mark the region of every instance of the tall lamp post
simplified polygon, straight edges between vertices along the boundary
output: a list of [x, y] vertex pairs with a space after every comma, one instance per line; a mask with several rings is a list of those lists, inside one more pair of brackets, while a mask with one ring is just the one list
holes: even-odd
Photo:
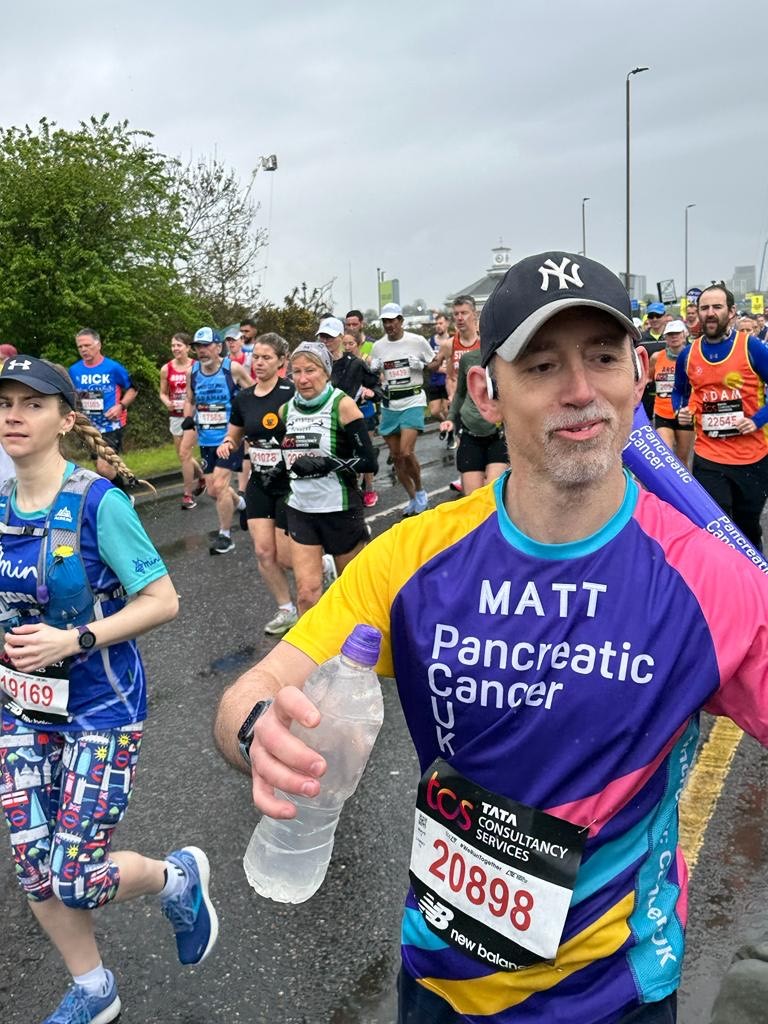
[[646, 67], [636, 67], [627, 74], [626, 79], [626, 272], [625, 283], [628, 292], [630, 289], [630, 162], [630, 81], [632, 77], [650, 69]]
[[688, 230], [689, 216], [688, 211], [696, 206], [695, 202], [686, 205], [685, 210], [685, 230], [684, 253], [684, 294], [687, 300], [688, 286]]
[[584, 197], [582, 200], [581, 210], [582, 216], [582, 255], [586, 257], [586, 217], [585, 208], [586, 204], [590, 199], [590, 197]]

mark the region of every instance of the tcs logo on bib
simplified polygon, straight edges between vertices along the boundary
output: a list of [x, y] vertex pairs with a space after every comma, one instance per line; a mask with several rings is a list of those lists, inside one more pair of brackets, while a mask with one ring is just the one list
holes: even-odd
[[441, 817], [449, 821], [455, 821], [459, 828], [465, 831], [471, 830], [473, 824], [469, 812], [474, 809], [474, 805], [469, 801], [465, 799], [460, 800], [454, 791], [441, 785], [437, 771], [435, 771], [430, 778], [426, 788], [426, 798], [428, 805], [439, 813]]

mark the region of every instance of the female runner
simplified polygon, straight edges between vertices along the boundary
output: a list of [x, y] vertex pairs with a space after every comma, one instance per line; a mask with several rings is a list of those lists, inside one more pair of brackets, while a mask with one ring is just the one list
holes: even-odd
[[169, 426], [181, 467], [184, 487], [181, 504], [182, 510], [193, 510], [197, 504], [194, 498], [205, 491], [205, 483], [202, 469], [193, 456], [193, 449], [196, 442], [196, 435], [194, 431], [183, 431], [182, 427], [184, 403], [186, 398], [187, 384], [187, 375], [194, 362], [190, 354], [191, 337], [183, 333], [178, 333], [173, 336], [170, 346], [173, 358], [160, 369], [160, 399], [169, 411]]
[[240, 446], [243, 438], [247, 439], [251, 471], [245, 490], [245, 516], [254, 547], [260, 574], [277, 604], [277, 614], [264, 626], [264, 633], [281, 637], [297, 620], [297, 609], [292, 600], [285, 570], [291, 567], [290, 543], [287, 532], [286, 500], [290, 491], [290, 483], [282, 456], [280, 441], [285, 432], [279, 411], [295, 393], [293, 384], [279, 375], [288, 355], [288, 344], [279, 334], [267, 333], [255, 338], [250, 367], [257, 380], [254, 386], [238, 392], [233, 399], [227, 433], [216, 454], [225, 459]]
[[316, 342], [304, 342], [295, 349], [291, 357], [291, 369], [296, 392], [281, 413], [286, 428], [282, 443], [283, 455], [291, 477], [291, 491], [288, 501], [288, 522], [299, 613], [314, 605], [322, 593], [323, 578], [322, 551], [333, 557], [338, 574], [362, 548], [368, 538], [357, 474], [377, 471], [377, 457], [370, 440], [361, 411], [353, 400], [330, 383], [332, 361], [326, 345]]
[[147, 707], [145, 675], [134, 637], [176, 616], [179, 601], [164, 565], [144, 531], [126, 495], [104, 479], [67, 461], [60, 452], [60, 440], [72, 431], [131, 484], [137, 481], [76, 406], [76, 393], [67, 374], [51, 364], [25, 355], [8, 360], [0, 372], [0, 440], [14, 463], [16, 477], [0, 488], [0, 533], [4, 555], [0, 562], [0, 623], [5, 631], [0, 667], [0, 694], [3, 699], [0, 740], [0, 800], [9, 828], [16, 874], [34, 915], [61, 956], [74, 981], [59, 1006], [43, 1024], [107, 1024], [120, 1014], [121, 1004], [113, 974], [104, 968], [94, 935], [93, 911], [112, 900], [119, 902], [147, 894], [157, 895], [174, 929], [180, 962], [194, 965], [207, 956], [217, 939], [217, 918], [208, 896], [209, 861], [201, 850], [188, 846], [158, 861], [131, 851], [111, 852], [113, 830], [124, 815], [132, 788]]

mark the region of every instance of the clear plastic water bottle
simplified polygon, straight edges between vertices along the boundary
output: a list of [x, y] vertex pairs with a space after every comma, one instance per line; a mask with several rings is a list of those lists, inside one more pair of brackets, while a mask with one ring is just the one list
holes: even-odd
[[291, 819], [276, 819], [264, 816], [255, 829], [243, 859], [245, 874], [251, 886], [262, 896], [284, 903], [301, 903], [310, 898], [322, 884], [331, 858], [335, 832], [344, 802], [356, 789], [383, 721], [383, 702], [380, 686], [374, 668], [379, 656], [381, 634], [373, 626], [357, 625], [342, 647], [341, 654], [318, 666], [307, 681], [304, 690], [320, 711], [321, 720], [315, 729], [307, 729], [294, 722], [290, 731], [325, 758], [328, 767], [320, 782], [320, 793], [314, 798], [278, 793], [281, 797], [295, 804], [298, 813]]

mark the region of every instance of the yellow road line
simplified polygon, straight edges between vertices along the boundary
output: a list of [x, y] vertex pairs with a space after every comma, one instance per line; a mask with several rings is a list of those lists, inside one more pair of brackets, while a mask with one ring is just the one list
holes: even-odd
[[727, 718], [717, 718], [693, 768], [688, 784], [680, 800], [680, 840], [691, 875], [695, 868], [708, 824], [713, 814], [735, 753], [744, 734], [741, 729]]

